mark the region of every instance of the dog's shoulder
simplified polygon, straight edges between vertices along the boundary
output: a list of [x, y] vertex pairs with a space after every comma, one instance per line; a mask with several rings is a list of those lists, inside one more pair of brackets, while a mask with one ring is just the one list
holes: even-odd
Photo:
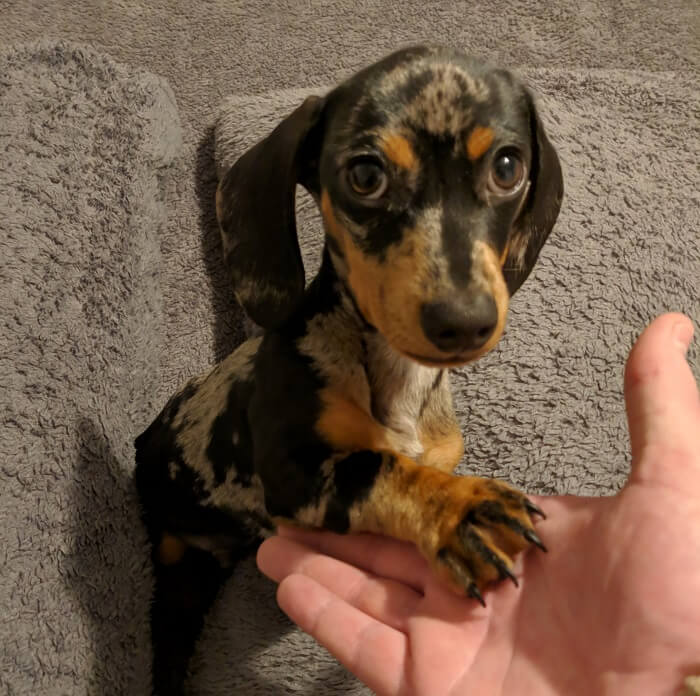
[[147, 429], [135, 439], [137, 463], [148, 462], [152, 467], [159, 463], [168, 466], [171, 477], [182, 467], [189, 469], [206, 483], [214, 483], [224, 477], [233, 455], [237, 461], [245, 462], [250, 447], [245, 414], [254, 383], [255, 358], [263, 338], [255, 337], [244, 342], [226, 358], [207, 372], [191, 378], [169, 401]]
[[333, 394], [369, 410], [370, 404], [370, 390], [363, 362], [365, 353], [361, 331], [331, 289], [311, 287], [299, 314], [282, 329], [266, 332], [256, 358], [254, 374], [255, 387], [249, 414], [251, 426], [256, 432], [256, 440], [266, 452], [272, 447], [281, 451], [315, 440], [319, 437], [317, 423], [327, 406], [329, 394]]

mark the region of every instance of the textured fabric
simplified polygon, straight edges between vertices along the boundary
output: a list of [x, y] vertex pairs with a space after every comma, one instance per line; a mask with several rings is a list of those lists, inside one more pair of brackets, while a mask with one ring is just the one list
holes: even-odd
[[66, 44], [19, 46], [0, 55], [0, 375], [0, 469], [2, 552], [0, 579], [0, 692], [4, 694], [141, 694], [148, 679], [148, 638], [149, 566], [144, 532], [139, 523], [130, 473], [133, 468], [132, 433], [154, 409], [150, 399], [162, 344], [158, 269], [160, 265], [159, 234], [164, 224], [167, 168], [182, 145], [173, 94], [161, 79], [125, 68], [91, 50]]
[[185, 163], [170, 205], [169, 225], [163, 236], [164, 333], [169, 355], [164, 357], [158, 395], [164, 399], [189, 375], [203, 370], [216, 358], [224, 357], [240, 339], [240, 319], [220, 257], [218, 235], [212, 205], [214, 183], [210, 129], [220, 101], [231, 94], [263, 94], [273, 90], [333, 84], [390, 51], [408, 43], [432, 41], [455, 45], [507, 67], [559, 67], [589, 72], [626, 70], [673, 71], [688, 75], [697, 70], [700, 59], [700, 44], [697, 40], [698, 9], [696, 0], [620, 0], [614, 3], [597, 0], [430, 0], [210, 0], [201, 3], [188, 0], [54, 0], [50, 2], [0, 0], [0, 46], [41, 36], [65, 38], [94, 45], [121, 62], [143, 67], [167, 79], [175, 94], [182, 121]]
[[[519, 70], [538, 91], [549, 134], [562, 155], [567, 191], [561, 218], [535, 272], [514, 299], [506, 337], [495, 352], [452, 378], [469, 451], [463, 470], [500, 475], [533, 491], [603, 492], [618, 488], [627, 470], [626, 434], [621, 393], [624, 355], [649, 318], [664, 309], [683, 309], [698, 320], [698, 260], [697, 3], [689, 0], [671, 2], [572, 0], [565, 2], [330, 0], [212, 0], [206, 3], [187, 0], [60, 0], [44, 3], [0, 0], [0, 46], [38, 37], [60, 37], [91, 44], [121, 61], [165, 77], [174, 90], [182, 119], [184, 156], [175, 165], [175, 189], [167, 198], [168, 226], [146, 225], [136, 236], [150, 241], [138, 260], [156, 276], [140, 276], [130, 340], [117, 347], [120, 335], [83, 343], [78, 321], [59, 322], [40, 338], [20, 339], [47, 360], [69, 336], [81, 340], [76, 369], [97, 365], [84, 392], [71, 389], [41, 413], [54, 420], [72, 412], [96, 412], [108, 435], [81, 466], [54, 430], [27, 438], [13, 426], [3, 431], [2, 452], [23, 452], [23, 476], [4, 475], [6, 465], [18, 457], [2, 455], [5, 565], [0, 575], [0, 645], [0, 692], [27, 694], [147, 694], [145, 614], [151, 579], [144, 542], [125, 475], [131, 465], [131, 441], [180, 383], [229, 351], [241, 337], [240, 319], [223, 266], [213, 213], [214, 167], [211, 130], [222, 98], [238, 95], [229, 106], [230, 146], [252, 141], [295, 105], [306, 87], [330, 85], [387, 52], [409, 42], [442, 41]], [[206, 695], [361, 694], [367, 693], [313, 641], [292, 628], [276, 607], [273, 584], [259, 576], [251, 559], [237, 571], [212, 612], [194, 663], [193, 692]], [[45, 195], [4, 166], [0, 186], [0, 226], [4, 231], [7, 192], [26, 186], [31, 196]], [[57, 575], [57, 546], [72, 555], [75, 579], [66, 592]], [[112, 298], [111, 274], [85, 274], [93, 293]], [[307, 264], [311, 268], [319, 232], [302, 224]], [[30, 377], [37, 390], [61, 385], [43, 375], [40, 364]], [[22, 379], [23, 362], [3, 351], [13, 381]], [[48, 601], [42, 591], [54, 596], [64, 609], [42, 624]], [[138, 149], [115, 156], [111, 165], [131, 168]], [[31, 262], [25, 272], [41, 284], [45, 266]], [[41, 310], [27, 296], [19, 316], [33, 316]], [[76, 517], [84, 554], [72, 553]], [[65, 220], [73, 200], [66, 196], [55, 205]], [[22, 492], [20, 502], [6, 503], [7, 490]], [[107, 469], [116, 473], [113, 481], [99, 477]], [[115, 228], [110, 244], [124, 244]], [[126, 122], [136, 110], [124, 104]], [[14, 566], [34, 569], [20, 577]], [[81, 492], [69, 497], [46, 490]], [[698, 375], [696, 346], [690, 356]], [[110, 315], [91, 324], [95, 332]], [[3, 246], [2, 268], [10, 262]], [[103, 559], [120, 559], [117, 568]]]

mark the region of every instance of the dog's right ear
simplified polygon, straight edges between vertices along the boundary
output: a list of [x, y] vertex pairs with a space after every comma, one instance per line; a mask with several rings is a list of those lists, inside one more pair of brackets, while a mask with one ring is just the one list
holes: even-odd
[[225, 260], [231, 271], [236, 297], [252, 320], [264, 328], [275, 328], [287, 319], [298, 304], [303, 294], [305, 282], [303, 263], [297, 238], [295, 216], [295, 190], [297, 182], [313, 189], [315, 184], [307, 180], [310, 162], [317, 161], [321, 138], [319, 133], [311, 133], [320, 120], [324, 101], [321, 97], [308, 97], [299, 107], [279, 124], [269, 135], [240, 157], [221, 179], [216, 193], [216, 207]]
[[508, 243], [508, 253], [503, 266], [505, 280], [511, 296], [517, 291], [533, 269], [542, 247], [550, 234], [556, 221], [561, 207], [564, 190], [562, 171], [558, 155], [546, 135], [531, 95], [526, 92], [526, 97], [530, 118], [533, 158], [529, 184], [522, 210], [512, 229]]

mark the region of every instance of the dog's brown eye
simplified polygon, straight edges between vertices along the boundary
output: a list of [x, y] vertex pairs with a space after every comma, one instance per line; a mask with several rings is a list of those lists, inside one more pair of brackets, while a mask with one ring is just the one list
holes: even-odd
[[387, 183], [387, 177], [380, 164], [372, 160], [359, 160], [351, 165], [348, 172], [348, 180], [354, 192], [362, 197], [371, 198], [378, 198], [383, 194], [386, 189]]
[[497, 153], [492, 165], [489, 177], [489, 187], [492, 192], [501, 195], [506, 195], [513, 192], [519, 188], [524, 178], [525, 168], [524, 163], [517, 152], [505, 150]]

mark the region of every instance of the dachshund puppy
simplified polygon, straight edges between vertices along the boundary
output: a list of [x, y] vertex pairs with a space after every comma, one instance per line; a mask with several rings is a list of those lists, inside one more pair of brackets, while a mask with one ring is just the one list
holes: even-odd
[[[527, 90], [508, 72], [492, 68], [449, 48], [415, 47], [398, 51], [352, 77], [324, 97], [310, 97], [231, 167], [220, 180], [216, 201], [223, 248], [238, 300], [264, 333], [244, 343], [209, 373], [191, 379], [136, 441], [136, 481], [153, 550], [156, 584], [152, 616], [155, 692], [162, 694], [182, 693], [187, 664], [206, 611], [233, 565], [281, 522], [344, 532], [376, 532], [414, 543], [437, 574], [455, 590], [481, 601], [486, 584], [510, 576], [514, 556], [532, 544], [542, 546], [530, 518], [540, 511], [524, 495], [501, 481], [452, 474], [463, 453], [463, 440], [453, 412], [447, 368], [476, 360], [496, 345], [504, 328], [510, 298], [529, 274], [557, 218], [563, 193], [561, 168]], [[295, 188], [301, 183], [317, 200], [324, 221], [325, 243], [320, 271], [307, 289], [295, 225]]]

